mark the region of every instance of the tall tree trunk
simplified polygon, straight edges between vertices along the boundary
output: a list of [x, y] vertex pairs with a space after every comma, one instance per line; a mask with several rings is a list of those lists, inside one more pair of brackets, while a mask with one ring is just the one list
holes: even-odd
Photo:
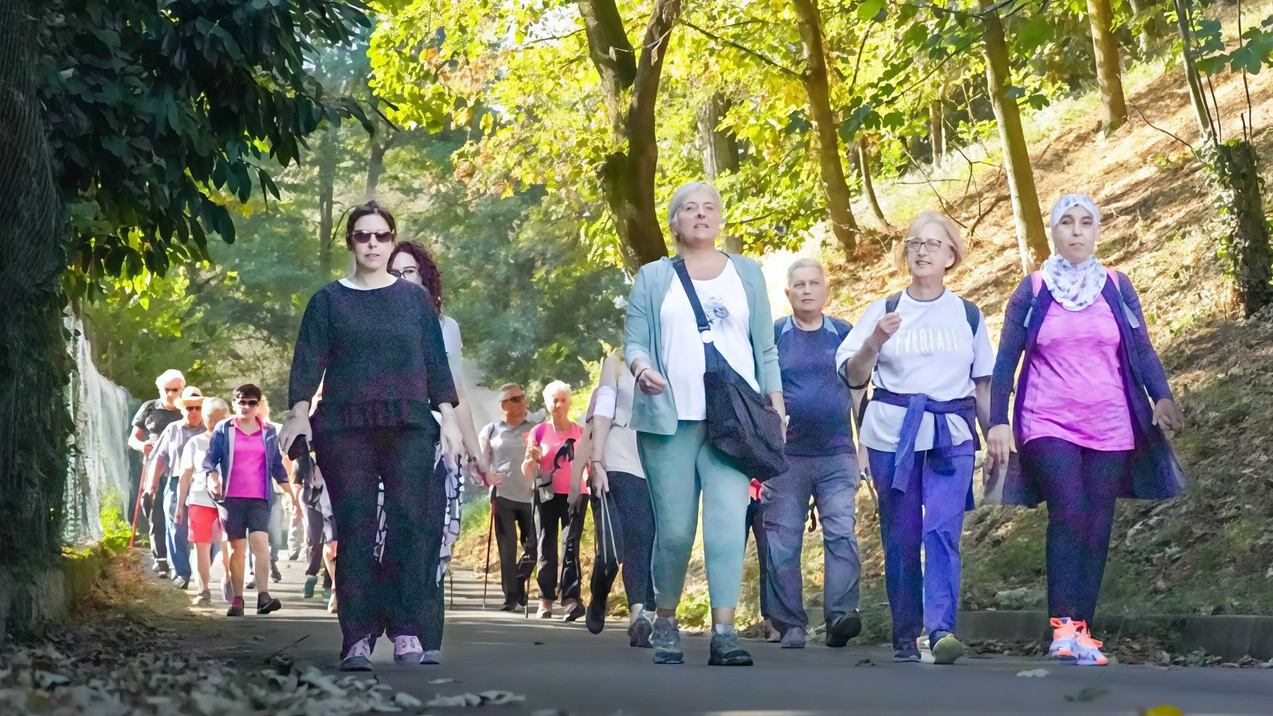
[[[703, 148], [704, 173], [708, 180], [714, 182], [722, 172], [737, 172], [739, 168], [737, 137], [731, 132], [721, 131], [719, 125], [721, 118], [727, 113], [731, 103], [718, 91], [700, 107], [697, 118], [699, 138]], [[720, 248], [727, 253], [742, 254], [742, 238], [729, 232], [722, 234], [719, 240]]]
[[1246, 317], [1250, 317], [1273, 300], [1273, 249], [1270, 245], [1268, 223], [1263, 210], [1260, 175], [1257, 164], [1257, 153], [1253, 145], [1244, 139], [1234, 138], [1222, 143], [1208, 142], [1200, 151], [1212, 191], [1212, 200], [1220, 216], [1220, 244], [1234, 282], [1235, 293]]
[[930, 143], [932, 151], [932, 166], [937, 169], [941, 168], [945, 152], [945, 136], [944, 105], [942, 97], [938, 97], [930, 104]]
[[1194, 61], [1192, 43], [1192, 34], [1189, 23], [1191, 4], [1188, 0], [1173, 0], [1177, 18], [1177, 26], [1182, 42], [1182, 62], [1190, 92], [1191, 101], [1204, 141], [1214, 141], [1216, 137], [1211, 115], [1202, 88], [1201, 80]]
[[988, 89], [1000, 133], [1012, 202], [1022, 267], [1025, 273], [1033, 272], [1050, 253], [1050, 249], [1041, 215], [1038, 197], [1017, 104], [1005, 95], [1011, 82], [1008, 49], [999, 15], [992, 0], [979, 0], [982, 10], [984, 51], [986, 56]]
[[601, 171], [603, 190], [624, 248], [626, 264], [633, 269], [667, 255], [667, 247], [661, 231], [655, 199], [655, 184], [658, 156], [655, 113], [662, 68], [671, 33], [680, 15], [680, 0], [656, 0], [637, 56], [627, 35], [615, 0], [580, 0], [578, 4], [584, 23], [592, 60], [600, 78], [603, 94], [613, 130], [621, 145], [626, 143], [626, 151], [613, 152], [604, 159]]
[[319, 242], [318, 258], [320, 274], [325, 281], [331, 274], [332, 251], [331, 246], [333, 230], [334, 198], [334, 184], [337, 159], [338, 125], [332, 124], [326, 131], [319, 146], [318, 169], [320, 226], [318, 234]]
[[383, 140], [373, 136], [370, 140], [370, 149], [364, 196], [364, 202], [374, 200], [377, 193], [378, 184], [384, 170], [384, 158], [390, 144], [387, 138]]
[[847, 255], [855, 252], [857, 239], [860, 229], [852, 213], [851, 199], [842, 164], [837, 121], [830, 105], [828, 74], [820, 13], [816, 0], [794, 0], [804, 53], [805, 65], [804, 82], [815, 132], [818, 139], [819, 168], [833, 233]]
[[1087, 0], [1089, 18], [1093, 40], [1095, 60], [1099, 87], [1101, 92], [1102, 126], [1105, 133], [1109, 134], [1115, 131], [1127, 121], [1127, 110], [1121, 78], [1121, 66], [1117, 42], [1112, 29], [1112, 12], [1109, 0]]
[[874, 188], [870, 168], [870, 159], [869, 148], [865, 136], [859, 133], [857, 141], [857, 162], [862, 180], [864, 193], [875, 218], [883, 228], [891, 226], [887, 220], [880, 206]]

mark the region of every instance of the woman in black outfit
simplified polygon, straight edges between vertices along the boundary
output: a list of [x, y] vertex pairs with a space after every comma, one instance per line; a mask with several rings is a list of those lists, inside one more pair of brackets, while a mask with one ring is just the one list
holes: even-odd
[[[444, 484], [433, 478], [434, 448], [440, 436], [447, 448], [459, 452], [462, 440], [454, 411], [457, 399], [434, 303], [424, 288], [391, 276], [387, 270], [395, 235], [395, 221], [389, 212], [373, 202], [355, 208], [348, 218], [346, 241], [356, 260], [354, 275], [326, 285], [311, 298], [304, 315], [296, 345], [289, 386], [290, 413], [280, 437], [285, 447], [302, 434], [311, 440], [332, 502], [336, 530], [341, 538], [335, 585], [343, 638], [341, 670], [369, 670], [374, 641], [383, 628], [394, 642], [394, 661], [420, 663], [424, 653], [419, 637], [426, 624], [439, 622], [444, 599], [438, 582], [425, 577], [437, 571], [445, 500]], [[387, 539], [382, 562], [388, 579], [373, 580], [377, 491], [382, 480], [386, 494]], [[309, 402], [322, 382], [323, 398], [310, 424]], [[441, 426], [431, 413], [441, 411]]]

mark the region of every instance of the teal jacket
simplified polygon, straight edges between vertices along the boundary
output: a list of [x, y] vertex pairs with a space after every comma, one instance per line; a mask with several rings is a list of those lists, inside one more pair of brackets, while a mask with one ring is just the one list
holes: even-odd
[[[638, 272], [627, 303], [624, 351], [625, 360], [629, 366], [640, 358], [645, 358], [663, 375], [667, 374], [665, 359], [661, 351], [661, 306], [676, 276], [671, 259], [663, 258], [644, 266]], [[743, 283], [749, 304], [750, 330], [758, 383], [763, 394], [781, 392], [781, 377], [766, 284], [760, 265], [750, 258], [729, 254]], [[652, 397], [636, 389], [633, 403], [630, 428], [636, 431], [670, 436], [676, 432], [678, 421], [675, 399], [670, 387], [662, 393]]]

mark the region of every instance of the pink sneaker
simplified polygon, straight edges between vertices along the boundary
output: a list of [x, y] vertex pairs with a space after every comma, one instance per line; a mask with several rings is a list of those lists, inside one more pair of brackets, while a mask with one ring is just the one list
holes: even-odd
[[340, 667], [340, 671], [372, 671], [372, 666], [370, 660], [373, 642], [370, 636], [357, 642], [343, 655]]
[[414, 636], [401, 635], [393, 638], [394, 646], [394, 661], [400, 663], [420, 663], [424, 653], [421, 643], [418, 638]]

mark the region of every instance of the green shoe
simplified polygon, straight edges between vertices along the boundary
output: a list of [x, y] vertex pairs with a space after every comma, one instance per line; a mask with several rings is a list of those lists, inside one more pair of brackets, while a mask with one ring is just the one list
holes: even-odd
[[332, 587], [324, 587], [322, 591], [322, 599], [326, 602], [330, 602], [332, 595]]
[[303, 598], [309, 599], [314, 597], [315, 589], [317, 585], [317, 575], [307, 576], [303, 589]]
[[957, 660], [965, 655], [965, 648], [950, 632], [933, 635], [939, 637], [935, 643], [930, 647], [936, 664], [943, 665], [953, 664]]

